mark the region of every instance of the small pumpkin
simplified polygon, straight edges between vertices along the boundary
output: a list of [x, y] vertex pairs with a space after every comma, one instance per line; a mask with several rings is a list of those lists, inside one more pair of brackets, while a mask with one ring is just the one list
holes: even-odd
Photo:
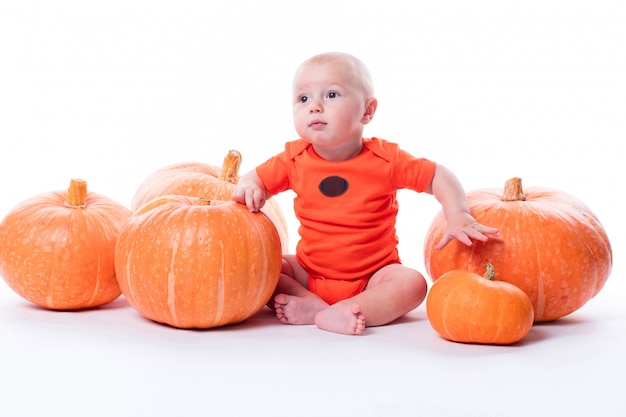
[[[140, 185], [136, 191], [131, 204], [131, 210], [136, 210], [142, 205], [156, 197], [171, 194], [205, 198], [211, 200], [221, 200], [226, 201], [231, 200], [231, 196], [239, 179], [239, 170], [242, 159], [241, 152], [234, 150], [230, 150], [225, 157], [221, 168], [208, 164], [196, 162], [187, 162], [168, 165], [150, 174]], [[274, 224], [279, 234], [283, 253], [288, 252], [288, 227], [283, 214], [277, 201], [269, 198], [262, 210]]]
[[19, 295], [30, 302], [49, 309], [60, 310], [75, 310], [95, 307], [106, 304], [118, 298], [121, 293], [115, 276], [114, 251], [119, 232], [132, 213], [129, 209], [106, 197], [87, 190], [87, 184], [84, 180], [72, 179], [68, 190], [45, 193], [25, 200], [8, 213], [0, 224], [0, 273], [9, 286]]
[[442, 275], [431, 287], [426, 302], [427, 316], [433, 329], [443, 337], [454, 342], [505, 345], [516, 343], [524, 338], [529, 332], [532, 326], [534, 317], [531, 301], [525, 293], [514, 285], [504, 281], [494, 281], [495, 273], [493, 266], [488, 264], [484, 276], [464, 270], [452, 270]]
[[121, 231], [115, 253], [116, 272], [122, 292], [130, 304], [146, 318], [178, 328], [211, 328], [240, 322], [257, 313], [269, 300], [278, 282], [282, 260], [279, 236], [271, 221], [262, 212], [252, 213], [244, 206], [232, 201], [211, 201], [201, 198], [175, 195], [154, 198], [135, 212]]
[[441, 250], [434, 249], [445, 230], [445, 220], [441, 211], [434, 219], [427, 233], [424, 246], [424, 257], [426, 269], [432, 280], [436, 281], [443, 274], [455, 268], [479, 273], [485, 264], [489, 263], [504, 275], [502, 279], [516, 285], [530, 297], [534, 309], [535, 321], [541, 322], [554, 320], [576, 311], [601, 290], [609, 276], [612, 266], [612, 250], [607, 234], [597, 217], [578, 199], [562, 191], [541, 187], [529, 187], [524, 190], [520, 178], [512, 178], [505, 184], [504, 191], [497, 189], [481, 189], [468, 192], [467, 198], [471, 213], [479, 223], [499, 228], [500, 237], [491, 239], [487, 242], [475, 242], [470, 248], [454, 240]]

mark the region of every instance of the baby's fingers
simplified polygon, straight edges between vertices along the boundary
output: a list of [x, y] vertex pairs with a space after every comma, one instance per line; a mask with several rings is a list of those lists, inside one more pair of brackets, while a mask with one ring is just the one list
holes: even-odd
[[444, 234], [440, 240], [436, 245], [434, 248], [437, 250], [443, 249], [453, 238], [454, 240], [454, 236], [449, 234]]
[[252, 212], [259, 211], [263, 204], [262, 199], [261, 193], [256, 193], [252, 190], [241, 189], [237, 189], [232, 193], [231, 197], [235, 202], [246, 205], [248, 209]]
[[478, 228], [478, 229], [482, 234], [486, 235], [490, 235], [494, 237], [498, 237], [499, 235], [499, 229], [494, 227], [491, 227], [480, 224]]
[[497, 228], [489, 227], [480, 224], [476, 224], [464, 230], [457, 239], [468, 246], [472, 245], [473, 241], [487, 242], [491, 237], [499, 237], [499, 232]]
[[255, 212], [259, 211], [263, 206], [265, 202], [264, 193], [258, 190], [254, 190], [246, 193], [246, 197], [245, 198], [246, 204], [250, 211]]
[[236, 202], [242, 204], [246, 204], [244, 191], [240, 189], [237, 189], [232, 193], [231, 198]]

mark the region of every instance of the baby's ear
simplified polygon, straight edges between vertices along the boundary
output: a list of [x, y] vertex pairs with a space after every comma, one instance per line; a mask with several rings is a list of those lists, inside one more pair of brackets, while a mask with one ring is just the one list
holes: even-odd
[[366, 104], [365, 111], [361, 121], [364, 124], [370, 123], [373, 118], [377, 108], [377, 99], [373, 97], [367, 100]]

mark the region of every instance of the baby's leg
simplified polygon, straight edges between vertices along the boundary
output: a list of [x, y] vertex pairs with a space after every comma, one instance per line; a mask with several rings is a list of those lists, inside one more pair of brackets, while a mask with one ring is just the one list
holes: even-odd
[[273, 305], [269, 306], [275, 310], [276, 316], [283, 324], [314, 324], [315, 316], [318, 312], [328, 307], [328, 304], [316, 295], [312, 293], [306, 288], [307, 284], [308, 274], [299, 264], [293, 255], [286, 255], [284, 260], [280, 279], [273, 297]]
[[359, 304], [367, 319], [367, 326], [378, 326], [388, 324], [411, 311], [420, 305], [426, 297], [427, 289], [426, 279], [417, 271], [399, 264], [391, 264], [382, 268], [373, 274], [365, 290], [350, 300], [354, 303]]
[[341, 301], [318, 313], [315, 320], [319, 328], [335, 332], [347, 334], [361, 334], [365, 326], [377, 326], [387, 324], [409, 312], [419, 306], [426, 296], [427, 285], [423, 276], [416, 271], [398, 264], [393, 264], [382, 268], [372, 276], [365, 290], [359, 294], [346, 300]]

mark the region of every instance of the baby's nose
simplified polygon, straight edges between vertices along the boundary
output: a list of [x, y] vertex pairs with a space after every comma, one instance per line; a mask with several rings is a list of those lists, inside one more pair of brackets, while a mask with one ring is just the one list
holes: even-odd
[[321, 112], [323, 108], [319, 100], [312, 100], [310, 105], [309, 110], [312, 113]]

